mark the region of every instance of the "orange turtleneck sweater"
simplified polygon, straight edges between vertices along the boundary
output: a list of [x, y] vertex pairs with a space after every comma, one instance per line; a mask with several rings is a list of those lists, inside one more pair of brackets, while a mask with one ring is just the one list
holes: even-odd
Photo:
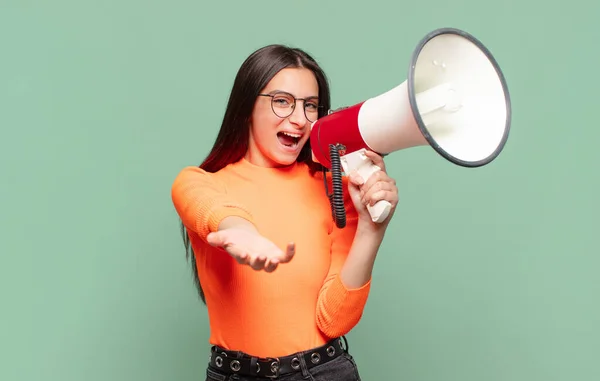
[[[370, 281], [360, 288], [350, 289], [341, 282], [340, 271], [352, 244], [356, 230], [357, 216], [348, 194], [346, 178], [344, 185], [348, 225], [342, 229], [336, 228], [332, 220], [330, 204], [325, 192], [322, 173], [311, 175], [306, 164], [297, 163], [287, 168], [268, 168], [256, 166], [243, 159], [215, 173], [208, 173], [197, 167], [186, 167], [178, 174], [172, 186], [172, 201], [188, 232], [195, 255], [198, 273], [206, 298], [210, 328], [210, 343], [232, 350], [238, 350], [257, 356], [282, 356], [324, 344], [329, 339], [346, 334], [360, 321], [370, 288]], [[288, 263], [280, 264], [275, 272], [256, 271], [246, 265], [241, 265], [225, 252], [207, 244], [205, 240], [208, 233], [216, 231], [220, 222], [227, 216], [240, 216], [252, 222], [261, 234], [285, 250], [287, 243], [291, 241], [296, 243], [295, 257]]]

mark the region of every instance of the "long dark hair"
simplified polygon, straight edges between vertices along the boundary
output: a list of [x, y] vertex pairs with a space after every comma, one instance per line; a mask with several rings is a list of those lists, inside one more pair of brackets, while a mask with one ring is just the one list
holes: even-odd
[[[300, 49], [277, 44], [272, 44], [261, 48], [255, 51], [243, 62], [236, 75], [218, 135], [212, 149], [199, 167], [208, 172], [216, 172], [230, 164], [241, 160], [245, 155], [248, 149], [250, 120], [256, 98], [259, 93], [278, 72], [285, 68], [307, 68], [313, 72], [317, 80], [319, 91], [320, 117], [326, 115], [330, 108], [330, 91], [327, 77], [321, 68], [311, 55]], [[206, 303], [205, 297], [197, 271], [195, 258], [185, 226], [181, 223], [181, 232], [186, 252], [186, 258], [190, 259], [195, 284], [202, 302]], [[312, 161], [309, 142], [307, 142], [299, 154], [297, 161], [307, 163], [313, 173], [323, 168]]]

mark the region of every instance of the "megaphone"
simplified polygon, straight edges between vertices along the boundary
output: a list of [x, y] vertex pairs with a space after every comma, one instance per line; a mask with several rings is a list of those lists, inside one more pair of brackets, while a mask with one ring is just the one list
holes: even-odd
[[[465, 167], [479, 167], [489, 164], [501, 153], [508, 138], [511, 120], [511, 106], [509, 94], [504, 76], [492, 54], [480, 41], [467, 32], [453, 28], [440, 28], [426, 35], [413, 51], [406, 80], [388, 91], [349, 107], [343, 107], [320, 118], [311, 125], [310, 142], [313, 160], [331, 171], [333, 194], [329, 194], [331, 201], [334, 218], [338, 227], [344, 227], [346, 222], [342, 193], [341, 170], [348, 174], [355, 171], [366, 180], [379, 169], [363, 153], [367, 149], [382, 155], [412, 147], [429, 145], [440, 155], [452, 163]], [[381, 201], [368, 209], [373, 221], [379, 223], [386, 221], [392, 206], [386, 201]]]

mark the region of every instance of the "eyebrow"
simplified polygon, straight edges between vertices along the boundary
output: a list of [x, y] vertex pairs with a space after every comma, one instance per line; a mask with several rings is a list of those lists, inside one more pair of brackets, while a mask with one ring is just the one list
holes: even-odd
[[[272, 95], [276, 93], [282, 93], [287, 94], [293, 97], [295, 97], [294, 95], [287, 91], [278, 89], [276, 89], [269, 92], [267, 93], [271, 95]], [[318, 95], [309, 95], [309, 96], [301, 98], [296, 98], [299, 99], [317, 99], [319, 98]]]

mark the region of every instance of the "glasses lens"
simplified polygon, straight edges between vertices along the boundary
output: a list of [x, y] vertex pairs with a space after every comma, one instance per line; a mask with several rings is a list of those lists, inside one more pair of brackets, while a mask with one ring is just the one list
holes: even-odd
[[279, 93], [272, 96], [272, 106], [274, 113], [278, 116], [282, 118], [288, 117], [293, 112], [294, 108], [294, 98], [287, 94]]
[[308, 121], [313, 122], [315, 122], [318, 118], [318, 113], [319, 109], [318, 102], [316, 99], [307, 99], [304, 103], [304, 107], [305, 115]]
[[[290, 116], [293, 112], [296, 105], [295, 100], [290, 94], [284, 93], [276, 93], [272, 98], [272, 108], [274, 113], [281, 118], [285, 118]], [[318, 119], [318, 112], [319, 108], [317, 99], [308, 99], [305, 101], [299, 101], [303, 103], [305, 116], [308, 121], [313, 122]]]

